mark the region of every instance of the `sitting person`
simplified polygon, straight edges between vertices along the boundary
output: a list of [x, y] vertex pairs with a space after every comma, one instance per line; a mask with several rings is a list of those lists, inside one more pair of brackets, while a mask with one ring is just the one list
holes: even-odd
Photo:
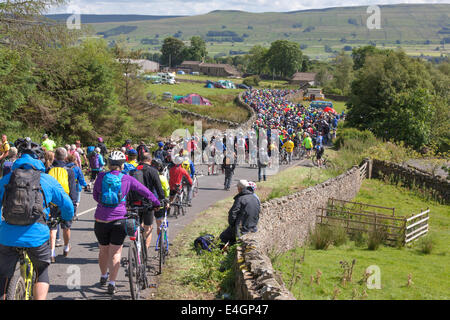
[[249, 189], [249, 183], [245, 180], [240, 180], [237, 185], [238, 193], [234, 198], [234, 203], [228, 214], [228, 221], [229, 225], [226, 230], [224, 230], [220, 236], [220, 239], [222, 243], [222, 248], [227, 245], [231, 246], [236, 243], [236, 239], [250, 232], [256, 232], [259, 219], [260, 209], [260, 202], [251, 189]]

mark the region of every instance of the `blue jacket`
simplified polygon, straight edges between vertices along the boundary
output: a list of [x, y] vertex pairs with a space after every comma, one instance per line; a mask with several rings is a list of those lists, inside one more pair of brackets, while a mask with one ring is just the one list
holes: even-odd
[[[47, 203], [52, 202], [61, 209], [62, 219], [68, 221], [72, 220], [74, 212], [73, 204], [71, 199], [65, 192], [62, 186], [51, 176], [45, 173], [45, 167], [42, 161], [34, 159], [29, 155], [25, 154], [20, 159], [16, 160], [12, 168], [13, 171], [22, 165], [26, 168], [31, 168], [26, 164], [30, 164], [42, 172], [41, 174], [40, 181]], [[36, 223], [31, 225], [25, 226], [10, 225], [4, 221], [0, 221], [0, 244], [6, 246], [30, 248], [40, 246], [49, 240], [50, 234], [48, 226], [41, 223]], [[0, 199], [4, 198], [5, 187], [10, 181], [11, 173], [0, 179]], [[45, 208], [46, 218], [48, 218], [49, 213], [49, 208]], [[2, 204], [0, 201], [0, 217], [1, 215]]]
[[74, 171], [76, 183], [77, 185], [77, 192], [81, 192], [82, 191], [82, 187], [86, 187], [87, 185], [86, 181], [85, 180], [84, 175], [81, 169], [73, 163], [69, 163], [65, 166], [69, 168], [70, 168]]

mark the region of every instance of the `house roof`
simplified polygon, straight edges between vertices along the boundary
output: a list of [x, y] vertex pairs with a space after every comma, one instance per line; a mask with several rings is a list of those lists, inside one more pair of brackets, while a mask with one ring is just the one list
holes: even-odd
[[316, 76], [316, 73], [298, 72], [294, 74], [291, 80], [294, 81], [314, 81]]
[[198, 65], [202, 63], [199, 61], [183, 61], [182, 65]]

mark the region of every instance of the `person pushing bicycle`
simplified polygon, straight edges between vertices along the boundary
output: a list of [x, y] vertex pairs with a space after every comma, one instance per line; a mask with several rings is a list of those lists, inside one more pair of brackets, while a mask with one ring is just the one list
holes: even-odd
[[[0, 213], [3, 219], [0, 224], [0, 298], [4, 300], [9, 281], [13, 277], [16, 265], [19, 258], [18, 248], [25, 248], [28, 255], [37, 273], [37, 279], [33, 289], [33, 299], [38, 300], [46, 300], [49, 288], [48, 267], [50, 263], [51, 252], [49, 243], [50, 231], [47, 225], [50, 211], [49, 207], [50, 203], [58, 206], [61, 212], [61, 218], [67, 221], [73, 220], [74, 208], [72, 200], [57, 181], [45, 172], [44, 159], [44, 152], [38, 144], [26, 139], [18, 139], [15, 143], [20, 158], [13, 163], [12, 172], [0, 179], [0, 199], [4, 199], [0, 204]], [[30, 197], [22, 197], [24, 184]]]

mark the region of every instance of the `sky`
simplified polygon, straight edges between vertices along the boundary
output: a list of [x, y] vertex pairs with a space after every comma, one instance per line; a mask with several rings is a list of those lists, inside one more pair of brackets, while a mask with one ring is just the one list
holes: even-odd
[[354, 6], [363, 6], [387, 4], [410, 3], [450, 3], [450, 0], [300, 0], [196, 0], [115, 0], [111, 1], [97, 0], [69, 0], [68, 5], [50, 9], [48, 13], [68, 13], [91, 14], [129, 14], [152, 15], [192, 15], [205, 14], [214, 10], [238, 10], [252, 12], [283, 12], [312, 9], [317, 9], [331, 7]]

